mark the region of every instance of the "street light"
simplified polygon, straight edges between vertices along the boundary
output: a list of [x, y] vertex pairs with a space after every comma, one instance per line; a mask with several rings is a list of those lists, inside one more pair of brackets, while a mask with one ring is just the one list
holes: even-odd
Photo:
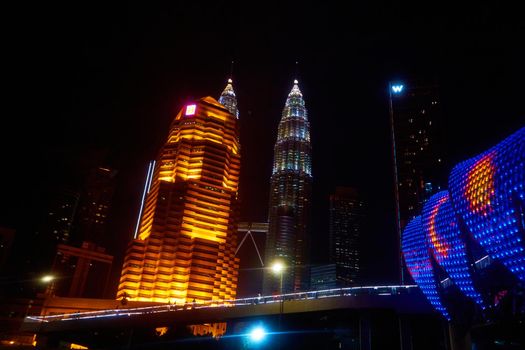
[[46, 275], [40, 278], [41, 282], [46, 283], [48, 283], [54, 280], [56, 278], [52, 275]]
[[[271, 269], [274, 274], [279, 274], [280, 278], [280, 287], [279, 291], [280, 295], [279, 316], [279, 323], [278, 328], [280, 332], [281, 330], [281, 322], [284, 305], [283, 288], [283, 273], [285, 269], [285, 265], [280, 261], [276, 261], [271, 265]], [[280, 342], [277, 347], [280, 348]]]
[[280, 261], [277, 261], [272, 264], [271, 269], [273, 273], [280, 276], [280, 288], [279, 292], [282, 297], [283, 287], [283, 273], [285, 268], [284, 264]]
[[[54, 285], [53, 281], [57, 278], [53, 275], [50, 274], [42, 276], [39, 280], [40, 282], [41, 283], [46, 285], [45, 295], [46, 299], [51, 295], [52, 295], [54, 289]], [[39, 345], [40, 340], [39, 336], [41, 333], [42, 327], [46, 316], [45, 311], [44, 312], [46, 306], [47, 300], [45, 300], [42, 307], [42, 315], [38, 328], [37, 334], [37, 338], [35, 338], [35, 342]], [[26, 311], [26, 315], [28, 314], [29, 308], [32, 305], [29, 305], [27, 310]]]
[[45, 295], [48, 296], [53, 295], [54, 293], [56, 276], [49, 274], [47, 275], [45, 275], [40, 278], [40, 282], [46, 285]]
[[394, 96], [401, 96], [405, 88], [404, 84], [397, 82], [393, 83], [389, 82], [389, 108], [391, 132], [392, 147], [391, 148], [392, 157], [393, 161], [395, 205], [396, 222], [397, 240], [398, 246], [400, 274], [400, 283], [404, 285], [404, 260], [401, 251], [401, 228], [400, 205], [399, 182], [396, 148], [396, 140], [394, 122], [394, 115], [393, 100]]

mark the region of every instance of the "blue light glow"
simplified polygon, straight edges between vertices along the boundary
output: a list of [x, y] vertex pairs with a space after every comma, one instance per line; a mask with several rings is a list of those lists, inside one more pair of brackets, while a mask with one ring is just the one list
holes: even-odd
[[393, 92], [397, 94], [397, 93], [401, 93], [404, 88], [404, 85], [400, 84], [398, 85], [392, 85], [391, 89], [392, 89]]
[[257, 326], [250, 331], [249, 334], [250, 339], [255, 342], [259, 342], [263, 340], [265, 338], [266, 334], [266, 332], [264, 328], [260, 326]]

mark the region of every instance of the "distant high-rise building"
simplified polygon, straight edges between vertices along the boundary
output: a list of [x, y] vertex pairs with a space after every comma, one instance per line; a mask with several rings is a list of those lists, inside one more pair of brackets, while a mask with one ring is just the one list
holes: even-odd
[[[78, 192], [66, 187], [62, 187], [53, 189], [44, 212], [42, 214], [41, 221], [35, 232], [31, 240], [33, 244], [29, 245], [24, 252], [26, 256], [23, 260], [23, 266], [22, 270], [33, 273], [48, 273], [56, 253], [56, 248], [58, 244], [70, 244], [73, 240], [73, 229], [77, 214], [80, 195]], [[16, 244], [24, 244], [22, 241]]]
[[337, 288], [337, 273], [336, 264], [326, 264], [322, 265], [312, 266], [310, 269], [310, 290], [323, 290]]
[[60, 244], [79, 248], [85, 240], [106, 248], [110, 242], [105, 233], [108, 216], [115, 187], [115, 177], [116, 171], [101, 167], [97, 167], [91, 170], [82, 188], [77, 191], [67, 187], [58, 188], [53, 190], [43, 219], [33, 238], [33, 244], [26, 251], [27, 257], [24, 261], [24, 269], [31, 273], [50, 273]]
[[72, 238], [72, 228], [77, 212], [80, 195], [78, 192], [68, 189], [62, 188], [64, 189], [57, 190], [52, 197], [43, 225], [40, 230], [41, 231], [42, 239], [53, 242], [53, 248], [59, 243], [68, 244]]
[[337, 187], [335, 193], [330, 196], [329, 219], [329, 232], [330, 262], [336, 265], [336, 276], [338, 287], [346, 287], [356, 283], [358, 279], [360, 270], [360, 252], [359, 243], [364, 227], [364, 222], [366, 218], [365, 204], [358, 194], [357, 190], [353, 188], [343, 187]]
[[183, 303], [195, 301], [233, 299], [236, 295], [239, 260], [234, 256], [237, 245], [238, 190], [240, 170], [239, 120], [223, 105], [211, 97], [206, 97], [188, 104], [176, 115], [170, 127], [169, 135], [156, 160], [140, 221], [137, 237], [130, 243], [124, 261], [117, 298], [126, 297], [131, 300]]
[[[438, 86], [413, 82], [404, 84], [393, 83], [389, 84], [390, 104], [390, 115], [392, 135], [392, 152], [394, 160], [395, 186], [397, 225], [398, 235], [408, 222], [420, 212], [425, 201], [434, 193], [440, 190], [446, 180], [443, 168], [443, 156], [441, 147], [443, 143], [442, 126], [443, 120], [439, 95]], [[400, 274], [404, 274], [402, 267]]]
[[[278, 260], [286, 266], [283, 281], [283, 292], [307, 290], [310, 278], [307, 266], [309, 261], [308, 246], [310, 231], [310, 219], [312, 175], [311, 160], [310, 129], [304, 100], [296, 79], [293, 87], [287, 98], [279, 125], [277, 139], [274, 151], [274, 160], [270, 188], [269, 219], [269, 230], [267, 238], [265, 259], [267, 267]], [[263, 290], [265, 294], [278, 292], [280, 288], [280, 282], [278, 277], [272, 275], [271, 271], [265, 271]]]
[[91, 170], [88, 176], [85, 184], [81, 192], [79, 204], [74, 226], [74, 235], [73, 240], [76, 245], [80, 245], [84, 241], [92, 242], [99, 246], [107, 247], [110, 243], [106, 230], [109, 212], [115, 189], [115, 179], [117, 171], [103, 167], [96, 167]]

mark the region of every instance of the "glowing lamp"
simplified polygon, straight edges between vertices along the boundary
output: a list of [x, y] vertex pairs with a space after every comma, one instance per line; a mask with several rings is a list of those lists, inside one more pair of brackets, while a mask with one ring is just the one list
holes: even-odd
[[50, 275], [46, 275], [42, 277], [41, 280], [44, 283], [48, 283], [52, 281], [53, 279], [54, 281], [54, 276]]
[[283, 263], [278, 261], [279, 262], [275, 262], [271, 267], [272, 272], [276, 274], [280, 274], [284, 269], [284, 265]]
[[249, 332], [249, 336], [251, 340], [255, 342], [259, 342], [263, 340], [265, 338], [266, 334], [265, 329], [259, 326], [254, 328]]
[[185, 115], [187, 116], [191, 116], [195, 115], [196, 109], [196, 104], [190, 104], [192, 105], [187, 105], [185, 111]]
[[393, 85], [391, 86], [392, 92], [397, 94], [402, 92], [402, 91], [404, 87], [404, 85], [400, 84], [396, 85]]

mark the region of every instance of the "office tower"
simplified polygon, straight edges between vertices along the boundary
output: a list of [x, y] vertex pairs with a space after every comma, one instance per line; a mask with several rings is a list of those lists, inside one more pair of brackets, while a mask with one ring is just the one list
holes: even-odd
[[335, 193], [330, 196], [329, 213], [329, 232], [330, 262], [336, 265], [336, 276], [338, 287], [346, 287], [355, 284], [359, 277], [360, 265], [360, 250], [359, 245], [360, 237], [363, 233], [366, 216], [365, 205], [362, 199], [360, 198], [356, 189], [347, 187], [337, 187]]
[[93, 242], [97, 245], [106, 247], [112, 242], [108, 239], [106, 230], [108, 217], [115, 188], [115, 178], [118, 171], [104, 167], [98, 167], [91, 169], [81, 193], [76, 218], [75, 217], [73, 243], [79, 247], [83, 241]]
[[69, 189], [63, 188], [56, 191], [52, 197], [44, 222], [40, 230], [40, 235], [42, 239], [53, 243], [53, 248], [59, 243], [69, 243], [72, 238], [72, 228], [77, 212], [80, 195], [78, 192]]
[[64, 187], [60, 188], [54, 188], [51, 195], [44, 212], [39, 225], [31, 239], [32, 244], [28, 246], [25, 251], [26, 257], [21, 261], [24, 266], [22, 270], [33, 273], [48, 273], [56, 253], [56, 248], [58, 244], [71, 244], [74, 234], [73, 229], [77, 214], [80, 194], [76, 191]]
[[[307, 270], [308, 260], [308, 242], [310, 230], [311, 187], [312, 183], [310, 132], [305, 103], [296, 79], [287, 99], [278, 128], [277, 139], [274, 150], [274, 160], [270, 188], [269, 219], [269, 230], [266, 247], [266, 265], [270, 266], [274, 261], [281, 261], [286, 267], [282, 286], [283, 292], [303, 290], [308, 289], [309, 279], [309, 274]], [[272, 275], [271, 271], [265, 271], [263, 290], [265, 294], [278, 292], [281, 286], [278, 277]]]
[[182, 303], [195, 301], [232, 299], [236, 296], [238, 260], [235, 256], [237, 242], [238, 190], [240, 162], [239, 126], [237, 117], [212, 97], [206, 97], [188, 104], [176, 115], [170, 127], [168, 138], [158, 155], [146, 196], [137, 236], [129, 245], [124, 261], [117, 298], [126, 297], [131, 300]]
[[[433, 194], [440, 190], [446, 182], [446, 177], [443, 167], [443, 157], [441, 147], [444, 141], [443, 134], [441, 107], [437, 85], [421, 84], [417, 82], [411, 82], [403, 84], [393, 83], [389, 84], [390, 107], [390, 116], [392, 136], [392, 152], [394, 161], [396, 220], [398, 237], [401, 238], [401, 231], [406, 225], [422, 208], [424, 202]], [[403, 281], [404, 269], [401, 268], [401, 281]], [[400, 255], [401, 266], [402, 260]]]
[[50, 274], [58, 278], [50, 284], [47, 293], [62, 297], [93, 298], [101, 298], [105, 297], [105, 293], [109, 279], [113, 258], [114, 257], [105, 253], [105, 248], [99, 247], [95, 244], [90, 242], [83, 242], [80, 248], [62, 244], [57, 245], [57, 253]]

